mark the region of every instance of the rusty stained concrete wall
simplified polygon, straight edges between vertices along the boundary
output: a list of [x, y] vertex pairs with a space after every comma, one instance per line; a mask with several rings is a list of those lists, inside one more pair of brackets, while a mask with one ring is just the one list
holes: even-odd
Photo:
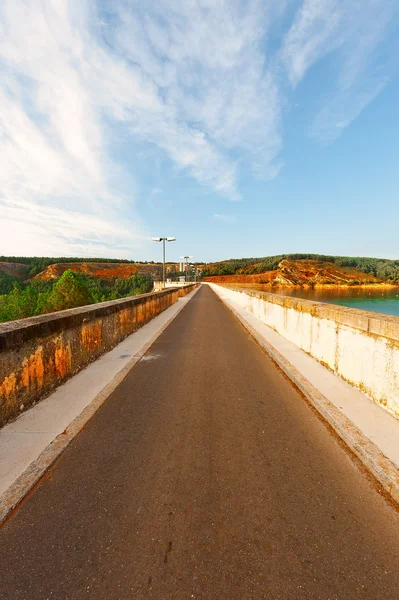
[[164, 291], [97, 304], [7, 323], [0, 324], [0, 427], [37, 401], [46, 396], [59, 385], [142, 326], [196, 287], [193, 285], [178, 289], [169, 289]]
[[288, 340], [306, 352], [346, 381], [357, 388], [397, 418], [399, 418], [399, 317], [388, 316], [366, 311], [263, 292], [255, 290], [209, 284], [223, 289], [223, 294], [268, 325]]

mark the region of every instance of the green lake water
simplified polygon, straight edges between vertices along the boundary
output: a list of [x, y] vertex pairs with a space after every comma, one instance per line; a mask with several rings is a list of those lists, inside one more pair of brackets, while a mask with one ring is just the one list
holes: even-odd
[[365, 289], [353, 287], [343, 289], [311, 290], [307, 290], [284, 288], [275, 288], [271, 289], [270, 286], [258, 285], [242, 285], [239, 287], [249, 287], [286, 296], [291, 296], [350, 307], [394, 316], [399, 316], [399, 288], [389, 289]]

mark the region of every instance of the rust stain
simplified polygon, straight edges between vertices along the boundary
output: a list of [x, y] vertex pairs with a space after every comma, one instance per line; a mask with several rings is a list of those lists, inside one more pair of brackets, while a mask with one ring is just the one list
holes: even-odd
[[192, 286], [188, 289], [176, 290], [158, 296], [150, 295], [121, 310], [119, 314], [85, 322], [67, 335], [49, 335], [36, 341], [37, 345], [34, 349], [25, 346], [16, 356], [13, 350], [10, 355], [12, 360], [8, 371], [0, 381], [0, 405], [2, 412], [1, 424], [20, 413], [21, 405], [28, 407], [71, 375], [73, 370], [77, 371], [87, 365], [90, 360], [110, 349], [129, 334], [147, 322], [179, 298], [190, 292], [196, 286]]
[[138, 306], [137, 304], [137, 323], [140, 325], [145, 319], [145, 311], [144, 306], [143, 304], [139, 304]]
[[132, 311], [129, 307], [120, 311], [119, 316], [120, 329], [123, 333], [131, 331], [133, 329], [134, 317], [132, 320]]
[[13, 394], [15, 393], [16, 387], [16, 383], [17, 379], [16, 378], [15, 373], [11, 373], [9, 376], [5, 377], [5, 378], [0, 386], [0, 398], [3, 397], [7, 399]]
[[71, 371], [72, 367], [72, 356], [70, 344], [69, 343], [64, 347], [62, 344], [56, 347], [54, 356], [55, 360], [55, 370], [57, 376], [63, 378]]
[[24, 387], [28, 389], [33, 386], [39, 388], [43, 387], [44, 379], [43, 347], [39, 346], [36, 350], [35, 353], [24, 359], [22, 365], [21, 382]]
[[101, 348], [102, 342], [102, 319], [82, 326], [81, 337], [82, 346], [85, 350], [90, 352], [97, 349]]

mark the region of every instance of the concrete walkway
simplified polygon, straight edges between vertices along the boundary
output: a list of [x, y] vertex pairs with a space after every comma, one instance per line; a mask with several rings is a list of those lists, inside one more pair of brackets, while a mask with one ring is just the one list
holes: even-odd
[[0, 532], [0, 598], [29, 600], [134, 599], [275, 600], [340, 600], [375, 599], [396, 600], [399, 596], [399, 514], [378, 492], [366, 475], [210, 288], [203, 287], [169, 326], [73, 442]]
[[229, 307], [237, 318], [301, 391], [309, 401], [338, 434], [351, 450], [355, 453], [388, 493], [399, 503], [399, 420], [369, 398], [359, 390], [342, 379], [264, 323], [240, 304], [243, 295], [233, 289], [213, 284], [208, 284]]
[[[0, 429], [0, 524], [7, 513], [10, 497], [20, 498], [22, 489], [37, 479], [32, 472], [32, 463], [39, 461], [33, 468], [40, 473], [48, 466], [47, 462], [56, 457], [50, 446], [60, 438], [76, 420], [81, 421], [82, 414], [87, 410], [89, 418], [109, 395], [109, 388], [115, 388], [135, 363], [139, 361], [148, 348], [197, 292], [196, 290], [182, 298], [105, 354], [55, 390], [51, 395], [20, 415], [17, 419]], [[72, 438], [82, 425], [78, 422], [72, 433]]]

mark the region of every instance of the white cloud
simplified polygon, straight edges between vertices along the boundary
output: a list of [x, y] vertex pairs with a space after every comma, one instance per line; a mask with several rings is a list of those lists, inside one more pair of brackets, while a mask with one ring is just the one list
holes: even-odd
[[214, 219], [220, 222], [227, 224], [235, 224], [237, 221], [237, 217], [234, 215], [218, 214], [214, 214]]
[[331, 98], [329, 102], [322, 108], [314, 120], [310, 132], [312, 137], [328, 142], [333, 140], [340, 136], [343, 130], [351, 124], [361, 113], [378, 95], [388, 83], [388, 79], [386, 78], [379, 81], [367, 81], [366, 85], [362, 88], [360, 83], [354, 88], [343, 90], [339, 93]]
[[[234, 199], [239, 197], [237, 190], [237, 160], [246, 160], [254, 166], [261, 164], [265, 175], [275, 172], [274, 160], [281, 148], [280, 119], [280, 103], [275, 75], [266, 62], [263, 45], [268, 29], [268, 13], [277, 2], [271, 1], [268, 6], [257, 0], [250, 0], [245, 4], [233, 1], [226, 3], [211, 2], [161, 1], [147, 5], [144, 11], [141, 2], [113, 0], [106, 5], [115, 16], [116, 22], [103, 30], [108, 42], [118, 54], [127, 57], [138, 69], [142, 77], [153, 85], [160, 99], [160, 107], [152, 112], [139, 112], [136, 119], [126, 116], [134, 133], [156, 144], [165, 151], [179, 168], [186, 169], [200, 182]], [[231, 150], [237, 154], [236, 161], [231, 158]]]
[[1, 4], [0, 13], [4, 33], [0, 46], [0, 58], [3, 66], [0, 93], [0, 151], [2, 158], [0, 165], [0, 202], [2, 221], [8, 223], [0, 243], [2, 253], [68, 255], [79, 253], [84, 256], [99, 255], [115, 256], [126, 251], [130, 255], [141, 241], [119, 225], [118, 211], [125, 203], [122, 191], [112, 186], [111, 182], [118, 172], [107, 152], [102, 123], [101, 108], [85, 74], [90, 64], [98, 63], [102, 57], [85, 42], [86, 16], [83, 11], [70, 11], [71, 5], [64, 2], [48, 2], [38, 6], [36, 2], [5, 2]]
[[[133, 156], [149, 143], [157, 160], [167, 158], [178, 174], [189, 175], [206, 189], [232, 200], [240, 200], [240, 174], [249, 167], [256, 176], [275, 178], [281, 168], [282, 128], [282, 109], [312, 66], [327, 56], [334, 56], [334, 77], [312, 129], [313, 136], [333, 139], [362, 111], [388, 81], [386, 40], [397, 0], [308, 0], [298, 3], [292, 24], [284, 34], [281, 51], [275, 38], [278, 27], [283, 27], [285, 6], [293, 7], [294, 1], [266, 0], [160, 0], [144, 3], [140, 0], [2, 0], [0, 10], [0, 209], [16, 235], [0, 239], [0, 253], [19, 246], [26, 253], [81, 253], [132, 254], [147, 233], [139, 218], [139, 174]], [[113, 152], [123, 143], [128, 149], [129, 162]], [[282, 65], [292, 86], [287, 91], [282, 74]]]
[[359, 0], [348, 2], [344, 0], [305, 0], [297, 12], [291, 27], [283, 40], [281, 58], [291, 83], [295, 87], [301, 81], [312, 66], [332, 54], [334, 62], [330, 64], [331, 74], [331, 90], [323, 90], [324, 104], [314, 121], [311, 132], [315, 137], [328, 140], [338, 137], [344, 128], [348, 126], [379, 93], [384, 88], [393, 69], [397, 66], [391, 57], [397, 55], [397, 45], [393, 41], [393, 23], [397, 22], [398, 9], [396, 0]]
[[291, 82], [294, 86], [299, 83], [307, 71], [315, 62], [340, 45], [342, 41], [337, 33], [341, 24], [342, 14], [340, 7], [340, 0], [305, 0], [297, 12], [292, 25], [285, 37], [282, 52], [282, 60], [286, 67]]
[[131, 231], [131, 224], [125, 226], [90, 214], [37, 204], [31, 201], [16, 199], [10, 200], [0, 199], [0, 205], [2, 228], [2, 238], [0, 248], [0, 254], [5, 253], [4, 248], [9, 255], [20, 256], [42, 255], [59, 256], [108, 257], [123, 258], [131, 255], [133, 250], [148, 239], [144, 230], [140, 230], [139, 224]]
[[188, 173], [201, 184], [231, 199], [239, 199], [238, 166], [243, 160], [263, 175], [274, 177], [279, 169], [274, 160], [281, 147], [279, 92], [273, 72], [266, 63], [262, 46], [268, 27], [268, 12], [279, 3], [273, 0], [266, 7], [261, 0], [250, 0], [245, 4], [232, 0], [227, 3], [171, 0], [143, 5], [140, 1], [115, 0], [94, 4], [86, 0], [77, 3], [72, 0], [3, 0], [0, 7], [1, 36], [0, 49], [0, 151], [3, 158], [0, 168], [0, 185], [5, 198], [20, 198], [35, 205], [63, 208], [85, 214], [96, 214], [118, 224], [118, 213], [127, 209], [123, 188], [117, 184], [119, 172], [124, 178], [129, 174], [113, 161], [110, 146], [120, 134], [115, 126], [119, 123], [128, 141], [152, 143], [171, 160], [177, 170]]

